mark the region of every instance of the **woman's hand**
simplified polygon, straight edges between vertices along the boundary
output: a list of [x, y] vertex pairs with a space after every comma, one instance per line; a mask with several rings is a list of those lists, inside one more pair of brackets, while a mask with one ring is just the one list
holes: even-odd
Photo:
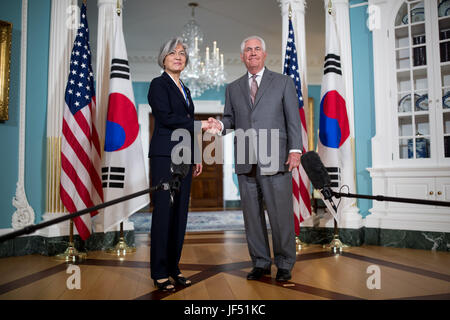
[[202, 164], [195, 164], [195, 166], [193, 172], [193, 177], [195, 177], [199, 176], [202, 172]]
[[219, 121], [211, 117], [207, 119], [209, 120], [202, 120], [201, 122], [201, 126], [202, 130], [212, 134], [217, 134], [221, 132], [222, 131], [222, 127]]

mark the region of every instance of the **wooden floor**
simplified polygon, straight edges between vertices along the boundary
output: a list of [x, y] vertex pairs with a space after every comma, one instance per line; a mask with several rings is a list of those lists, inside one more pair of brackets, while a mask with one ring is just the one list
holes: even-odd
[[[14, 299], [61, 300], [81, 299], [86, 300], [134, 300], [199, 300], [304, 300], [331, 299], [335, 300], [372, 299], [423, 299], [450, 300], [450, 253], [408, 249], [368, 246], [346, 248], [342, 254], [335, 255], [317, 245], [308, 246], [299, 253], [292, 275], [292, 280], [283, 285], [275, 281], [276, 268], [272, 266], [272, 274], [257, 281], [249, 281], [245, 278], [251, 267], [244, 232], [233, 232], [201, 233], [187, 233], [181, 261], [181, 270], [194, 282], [190, 288], [177, 288], [175, 293], [163, 293], [155, 289], [150, 278], [149, 251], [149, 240], [147, 235], [140, 234], [136, 235], [136, 252], [121, 259], [101, 251], [88, 253], [88, 259], [79, 265], [81, 289], [68, 290], [67, 283], [72, 274], [67, 272], [68, 265], [50, 257], [35, 255], [16, 257], [0, 258], [0, 300]], [[373, 273], [368, 271], [369, 265], [380, 270], [380, 289], [369, 289], [367, 283], [372, 283]]]

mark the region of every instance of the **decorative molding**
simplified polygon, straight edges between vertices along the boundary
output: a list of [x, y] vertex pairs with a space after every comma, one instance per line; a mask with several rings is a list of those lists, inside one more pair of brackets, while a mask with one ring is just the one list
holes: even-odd
[[307, 6], [307, 4], [305, 0], [277, 0], [278, 3], [281, 11], [281, 15], [287, 17], [287, 16], [289, 12], [289, 3], [291, 6], [292, 11], [294, 11], [304, 15], [305, 13], [305, 9]]
[[431, 166], [429, 167], [379, 167], [367, 168], [372, 178], [373, 177], [426, 177], [431, 177], [429, 176], [438, 177], [440, 176], [445, 177], [449, 177], [450, 167], [441, 167]]
[[[66, 251], [67, 249], [69, 238], [67, 234], [46, 236], [37, 232], [36, 233], [22, 237], [18, 237], [8, 241], [8, 245], [2, 247], [0, 251], [0, 258], [15, 256], [22, 256], [35, 254], [49, 256], [53, 256]], [[84, 251], [100, 251], [111, 248], [118, 242], [120, 235], [120, 231], [110, 231], [112, 232], [100, 233], [95, 233], [86, 241], [82, 241], [78, 234], [74, 234], [73, 241], [75, 247]], [[135, 241], [135, 234], [134, 230], [128, 230], [124, 225], [124, 232], [123, 234], [125, 241], [129, 246], [133, 246]], [[9, 229], [0, 229], [0, 235], [9, 231]]]
[[358, 3], [359, 4], [354, 4], [349, 6], [350, 8], [350, 9], [364, 6], [368, 6], [369, 4], [367, 0], [366, 2]]
[[[111, 8], [115, 9], [117, 5], [117, 0], [99, 0], [97, 1], [98, 7], [99, 7], [103, 5], [112, 5], [115, 6]], [[123, 4], [122, 5], [122, 0], [119, 0], [120, 2], [121, 7]]]
[[391, 209], [387, 210], [378, 210], [373, 208], [368, 210], [372, 213], [365, 217], [365, 224], [366, 228], [388, 229], [399, 230], [409, 230], [429, 232], [448, 232], [450, 229], [450, 218], [448, 214], [430, 213], [431, 212], [424, 213], [423, 211], [414, 213], [407, 213], [410, 211], [398, 211], [396, 212]]
[[[348, 7], [349, 5], [349, 0], [332, 0], [332, 4], [336, 4], [345, 5]], [[326, 0], [326, 4], [328, 4], [328, 0]]]
[[[151, 55], [130, 55], [128, 58], [130, 63], [150, 63], [157, 64], [157, 56]], [[240, 57], [229, 58], [229, 57], [224, 60], [224, 64], [226, 65], [241, 66], [242, 64]], [[269, 58], [267, 59], [266, 60], [266, 64], [270, 65], [274, 65], [276, 64], [281, 65], [281, 59], [279, 58]]]
[[26, 93], [27, 43], [27, 22], [28, 0], [22, 0], [22, 18], [21, 49], [21, 63], [20, 86], [20, 109], [19, 132], [19, 144], [18, 175], [18, 180], [16, 186], [16, 193], [12, 201], [13, 206], [17, 209], [13, 214], [12, 219], [12, 227], [15, 229], [20, 229], [35, 222], [35, 214], [33, 209], [28, 202], [25, 191], [25, 138], [26, 102]]
[[12, 217], [12, 226], [14, 230], [20, 229], [28, 225], [33, 224], [35, 220], [35, 216], [33, 208], [28, 203], [23, 184], [17, 182], [16, 188], [16, 192], [15, 196], [12, 200], [13, 206], [17, 209], [14, 213]]

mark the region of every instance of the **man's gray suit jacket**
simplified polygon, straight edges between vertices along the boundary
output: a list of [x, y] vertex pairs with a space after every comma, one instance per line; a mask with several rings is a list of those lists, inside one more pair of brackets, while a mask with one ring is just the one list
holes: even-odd
[[[227, 86], [223, 120], [224, 134], [228, 133], [230, 129], [235, 129], [235, 174], [244, 174], [250, 172], [254, 163], [261, 169], [261, 174], [270, 175], [288, 171], [288, 166], [284, 164], [288, 158], [289, 150], [295, 149], [302, 150], [302, 139], [300, 126], [299, 105], [294, 82], [290, 77], [271, 71], [266, 68], [263, 74], [255, 99], [255, 104], [251, 103], [248, 77], [247, 73]], [[243, 150], [239, 148], [238, 139], [244, 136], [245, 132], [250, 137], [253, 133], [255, 138], [248, 139], [245, 148], [245, 158], [242, 154]], [[254, 150], [253, 156], [258, 155], [255, 160], [249, 150]], [[270, 157], [263, 157], [266, 153]], [[253, 145], [249, 144], [248, 141], [252, 141]], [[278, 141], [278, 148], [275, 147]], [[272, 161], [268, 161], [272, 157]]]

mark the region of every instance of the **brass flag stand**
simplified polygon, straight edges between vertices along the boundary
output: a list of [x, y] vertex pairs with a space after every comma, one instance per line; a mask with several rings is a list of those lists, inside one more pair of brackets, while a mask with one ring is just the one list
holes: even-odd
[[86, 253], [82, 252], [78, 252], [78, 250], [74, 247], [73, 236], [73, 221], [74, 220], [70, 219], [70, 228], [69, 241], [69, 245], [67, 249], [66, 249], [64, 253], [56, 255], [55, 258], [58, 260], [63, 260], [67, 262], [68, 263], [77, 263], [82, 261], [86, 259], [87, 255]]
[[296, 236], [296, 253], [299, 254], [301, 250], [305, 249], [308, 245], [308, 244], [303, 242], [300, 240], [300, 236]]
[[327, 245], [323, 245], [323, 249], [324, 248], [330, 249], [333, 253], [342, 253], [342, 249], [344, 248], [348, 248], [349, 246], [342, 243], [342, 242], [339, 238], [339, 234], [338, 229], [337, 222], [334, 218], [334, 233], [332, 241]]
[[129, 254], [136, 252], [136, 248], [134, 247], [129, 247], [126, 243], [124, 239], [123, 224], [121, 221], [120, 226], [120, 234], [119, 241], [116, 245], [115, 247], [106, 250], [107, 253], [115, 255], [119, 257], [123, 257]]

